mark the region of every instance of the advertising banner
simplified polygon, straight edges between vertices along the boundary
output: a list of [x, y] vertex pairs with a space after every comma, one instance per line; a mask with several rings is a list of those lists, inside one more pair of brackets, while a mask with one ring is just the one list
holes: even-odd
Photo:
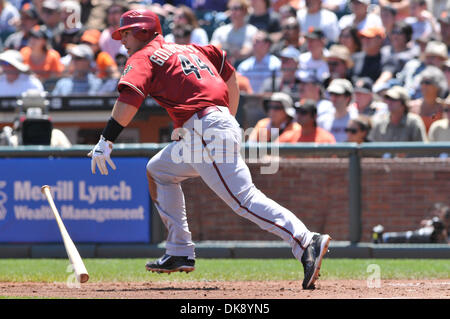
[[61, 242], [61, 236], [55, 219], [47, 200], [40, 190], [43, 185], [50, 185], [53, 199], [66, 228], [74, 242], [97, 243], [128, 242], [150, 242], [150, 201], [145, 171], [148, 158], [113, 157], [117, 170], [109, 169], [109, 175], [101, 175], [98, 169], [94, 176], [91, 172], [91, 162], [89, 158], [0, 158], [0, 243], [24, 243]]

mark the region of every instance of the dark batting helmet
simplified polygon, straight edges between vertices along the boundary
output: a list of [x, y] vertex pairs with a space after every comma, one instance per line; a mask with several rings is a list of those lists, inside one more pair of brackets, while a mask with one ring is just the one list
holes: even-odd
[[158, 16], [153, 12], [149, 10], [137, 10], [131, 10], [123, 13], [120, 19], [120, 23], [119, 27], [112, 34], [112, 38], [116, 40], [121, 40], [121, 36], [120, 31], [128, 29], [131, 29], [133, 36], [138, 39], [142, 41], [146, 41], [150, 40], [155, 33], [163, 34]]

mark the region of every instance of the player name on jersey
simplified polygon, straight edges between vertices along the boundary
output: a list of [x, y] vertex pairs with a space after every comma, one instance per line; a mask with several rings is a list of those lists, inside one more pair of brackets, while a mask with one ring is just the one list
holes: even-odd
[[175, 44], [163, 44], [162, 47], [154, 51], [150, 58], [151, 61], [161, 66], [174, 54], [177, 53], [195, 53], [199, 52], [198, 50], [191, 46], [186, 46]]

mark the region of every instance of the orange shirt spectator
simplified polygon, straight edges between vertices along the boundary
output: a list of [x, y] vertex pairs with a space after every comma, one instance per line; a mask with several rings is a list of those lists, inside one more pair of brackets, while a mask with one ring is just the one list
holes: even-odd
[[64, 69], [64, 67], [60, 60], [61, 58], [60, 54], [49, 46], [46, 34], [41, 29], [33, 29], [30, 34], [30, 38], [27, 46], [22, 48], [20, 52], [23, 58], [24, 63], [30, 66], [30, 70], [35, 73], [38, 78], [44, 83], [48, 79], [60, 77]]
[[283, 92], [275, 92], [263, 101], [263, 107], [268, 115], [269, 116], [258, 121], [251, 133], [248, 140], [250, 142], [277, 142], [280, 138], [284, 139], [291, 135], [295, 132], [300, 130], [300, 125], [294, 120], [295, 116], [295, 111], [292, 99], [289, 95]]
[[101, 51], [99, 44], [101, 33], [99, 30], [93, 29], [87, 29], [83, 34], [81, 38], [81, 43], [89, 45], [94, 53], [95, 58], [96, 70], [96, 76], [102, 79], [111, 78], [119, 78], [120, 76], [116, 62], [110, 54], [105, 51]]
[[317, 111], [316, 102], [312, 100], [304, 100], [296, 109], [297, 117], [297, 121], [302, 128], [288, 139], [284, 138], [280, 138], [279, 142], [291, 143], [304, 142], [327, 143], [332, 144], [336, 143], [335, 137], [329, 132], [322, 128], [318, 127], [316, 121], [317, 115]]

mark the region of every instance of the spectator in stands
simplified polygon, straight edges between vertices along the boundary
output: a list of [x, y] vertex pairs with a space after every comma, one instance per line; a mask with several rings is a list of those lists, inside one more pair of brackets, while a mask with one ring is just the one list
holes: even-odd
[[40, 91], [44, 90], [42, 83], [33, 75], [29, 73], [30, 68], [27, 64], [23, 63], [23, 58], [19, 51], [15, 50], [6, 50], [0, 54], [0, 64], [2, 72], [0, 74], [0, 97], [13, 96], [18, 96], [30, 89], [35, 89]]
[[376, 116], [388, 112], [387, 105], [383, 102], [378, 100], [372, 90], [373, 81], [369, 77], [364, 77], [355, 79], [354, 86], [354, 98], [353, 105], [358, 111], [359, 115]]
[[368, 136], [370, 132], [371, 128], [371, 122], [369, 116], [360, 114], [356, 118], [350, 119], [345, 129], [347, 136], [346, 142], [361, 143], [370, 142]]
[[58, 39], [59, 36], [64, 29], [64, 24], [61, 19], [62, 15], [62, 11], [61, 4], [58, 0], [46, 0], [42, 2], [41, 19], [46, 27], [42, 29], [45, 30], [47, 36], [50, 40], [53, 46]]
[[447, 86], [447, 91], [445, 95], [450, 95], [450, 58], [448, 59], [447, 59], [442, 68], [442, 72], [443, 71], [446, 78]]
[[5, 0], [0, 0], [0, 42], [4, 41], [8, 36], [16, 32], [16, 24], [20, 19], [20, 15], [16, 7], [13, 6], [9, 1]]
[[298, 97], [299, 93], [299, 81], [296, 77], [296, 73], [298, 66], [300, 52], [292, 47], [287, 47], [282, 50], [278, 57], [281, 59], [281, 69], [280, 75], [275, 78], [275, 82], [272, 78], [267, 78], [263, 83], [262, 87], [262, 92], [284, 92], [288, 94], [292, 97]]
[[[200, 26], [195, 15], [194, 11], [185, 5], [181, 5], [175, 8], [175, 12], [173, 18], [173, 26], [182, 25], [188, 25], [192, 27], [191, 37], [189, 43], [201, 45], [208, 45], [209, 41], [207, 32], [202, 28]], [[173, 33], [171, 33], [167, 35], [165, 37], [166, 42], [175, 42]]]
[[401, 71], [405, 64], [412, 59], [416, 58], [420, 53], [418, 47], [412, 47], [410, 42], [412, 38], [412, 34], [413, 30], [410, 25], [402, 21], [399, 21], [394, 24], [392, 31], [388, 35], [390, 39], [390, 45], [383, 46], [381, 50], [381, 56], [390, 56], [394, 61], [396, 68], [392, 73], [396, 74]]
[[389, 112], [373, 119], [372, 128], [369, 134], [369, 139], [372, 141], [377, 142], [404, 141], [427, 141], [427, 136], [425, 126], [421, 118], [416, 114], [409, 112], [409, 98], [408, 91], [404, 88], [400, 86], [395, 86], [386, 91], [384, 98], [385, 103], [388, 105]]
[[300, 130], [292, 133], [291, 136], [284, 136], [279, 138], [279, 142], [292, 143], [307, 142], [322, 143], [335, 144], [336, 140], [332, 134], [317, 125], [317, 113], [316, 102], [313, 100], [306, 100], [296, 106], [296, 119], [300, 126]]
[[251, 13], [249, 16], [248, 22], [256, 27], [260, 30], [266, 31], [272, 37], [272, 41], [276, 41], [280, 39], [280, 34], [281, 28], [280, 23], [280, 19], [277, 13], [272, 10], [270, 10], [271, 6], [271, 0], [251, 0]]
[[268, 117], [258, 121], [253, 130], [252, 130], [248, 139], [249, 142], [275, 142], [280, 139], [285, 140], [290, 138], [294, 134], [300, 130], [300, 125], [295, 120], [295, 111], [292, 98], [288, 94], [281, 92], [276, 92], [263, 101], [263, 106], [268, 116]]
[[432, 123], [429, 130], [428, 135], [429, 141], [433, 142], [442, 141], [450, 141], [450, 95], [444, 100], [440, 99], [440, 103], [442, 108], [442, 112], [444, 116], [443, 118]]
[[229, 0], [228, 5], [230, 12], [230, 17], [231, 23], [219, 27], [213, 32], [210, 43], [226, 51], [227, 53], [228, 59], [235, 67], [242, 61], [250, 56], [253, 50], [252, 44], [253, 38], [258, 31], [256, 27], [246, 22], [246, 20], [248, 13], [249, 5], [247, 0]]
[[302, 5], [301, 0], [272, 0], [272, 6], [271, 4], [272, 9], [280, 14], [280, 17], [281, 21], [284, 17], [282, 13], [286, 11], [290, 11], [294, 10], [294, 16], [296, 15], [296, 11], [300, 9], [301, 5]]
[[427, 66], [420, 75], [420, 87], [422, 98], [410, 101], [410, 112], [420, 115], [424, 123], [427, 132], [433, 122], [442, 118], [443, 116], [440, 103], [438, 98], [444, 98], [447, 91], [447, 82], [444, 73], [439, 69], [433, 66]]
[[332, 43], [337, 42], [339, 34], [339, 30], [338, 21], [337, 17], [335, 13], [326, 9], [322, 8], [322, 0], [305, 0], [306, 8], [298, 10], [297, 15], [301, 28], [301, 30], [306, 31], [311, 27], [322, 30], [328, 42]]
[[271, 51], [273, 54], [278, 55], [284, 48], [289, 47], [294, 48], [300, 52], [306, 52], [306, 45], [305, 38], [301, 34], [300, 26], [297, 19], [294, 17], [289, 17], [281, 21], [281, 29], [282, 35], [280, 40], [275, 42], [272, 46]]
[[128, 11], [128, 7], [125, 6], [117, 2], [114, 2], [108, 7], [107, 12], [106, 21], [107, 27], [103, 29], [99, 41], [99, 45], [102, 51], [109, 53], [111, 57], [115, 57], [123, 46], [120, 40], [116, 40], [112, 39], [111, 35], [113, 31], [119, 27], [120, 21], [120, 17], [124, 12]]
[[61, 57], [58, 52], [51, 47], [44, 27], [39, 28], [34, 28], [30, 33], [30, 39], [28, 45], [20, 50], [23, 57], [24, 63], [30, 65], [30, 70], [36, 74], [36, 75], [45, 86], [47, 80], [51, 81], [56, 78], [59, 78], [62, 74], [64, 67], [60, 61]]
[[325, 60], [328, 66], [330, 76], [327, 80], [328, 82], [334, 79], [341, 78], [351, 80], [351, 71], [353, 67], [353, 61], [351, 57], [351, 54], [347, 47], [343, 45], [336, 44], [331, 46]]
[[434, 33], [437, 33], [439, 29], [437, 20], [428, 9], [426, 0], [410, 0], [410, 16], [403, 21], [411, 26], [413, 30], [412, 39], [415, 40], [422, 37], [428, 36]]
[[275, 56], [269, 53], [272, 42], [268, 33], [264, 31], [258, 31], [253, 38], [253, 55], [240, 63], [237, 69], [237, 71], [248, 78], [254, 93], [262, 93], [263, 88], [262, 85], [265, 79], [273, 77], [275, 79], [281, 69], [281, 61]]
[[185, 45], [191, 43], [191, 37], [193, 29], [192, 25], [186, 24], [181, 24], [177, 25], [172, 26], [172, 32], [170, 35], [173, 40], [170, 41], [177, 44]]
[[81, 7], [79, 1], [69, 0], [65, 0], [61, 2], [61, 18], [63, 22], [63, 30], [59, 33], [53, 38], [53, 46], [56, 51], [63, 57], [67, 54], [67, 46], [71, 44], [78, 44], [84, 31], [83, 26], [80, 21], [81, 13]]
[[420, 75], [427, 66], [434, 66], [441, 69], [448, 57], [447, 48], [445, 44], [439, 41], [429, 41], [426, 45], [425, 50], [419, 59], [414, 59], [406, 63], [402, 70], [398, 73], [397, 77], [408, 91], [411, 98], [416, 99], [420, 98], [422, 95], [420, 88]]
[[326, 39], [324, 33], [319, 29], [310, 28], [305, 36], [307, 45], [307, 51], [301, 54], [299, 58], [299, 64], [298, 77], [300, 77], [304, 74], [311, 74], [313, 71], [320, 81], [323, 81], [329, 77], [329, 71], [327, 63], [325, 60], [325, 56], [329, 53], [328, 52], [325, 47], [326, 45]]
[[324, 98], [323, 85], [321, 81], [316, 77], [314, 73], [309, 74], [305, 74], [299, 78], [299, 100], [301, 101], [296, 102], [296, 108], [304, 101], [308, 99], [314, 100], [316, 102], [317, 114], [317, 122], [318, 126], [323, 128], [328, 131], [331, 129], [332, 121], [334, 117], [335, 109], [332, 103], [328, 100]]
[[4, 46], [9, 49], [15, 50], [19, 50], [28, 44], [31, 29], [38, 24], [39, 19], [36, 11], [30, 3], [25, 3], [20, 12], [20, 23], [18, 27], [18, 31], [10, 35], [5, 41]]
[[91, 48], [85, 44], [80, 44], [71, 48], [69, 52], [72, 56], [73, 67], [70, 68], [71, 72], [70, 76], [58, 80], [54, 89], [51, 95], [74, 95], [78, 94], [85, 95], [87, 94], [92, 95], [97, 93], [102, 84], [102, 80], [96, 77], [93, 72], [91, 64], [94, 62], [94, 54]]
[[356, 108], [350, 108], [353, 94], [353, 86], [351, 82], [345, 79], [334, 79], [327, 88], [327, 92], [330, 96], [330, 100], [333, 104], [335, 111], [333, 119], [331, 125], [330, 133], [334, 135], [336, 142], [345, 142], [347, 138], [345, 130], [346, 126], [350, 119], [355, 118], [358, 114]]
[[119, 78], [120, 74], [118, 71], [117, 65], [114, 59], [106, 52], [101, 50], [99, 45], [99, 41], [101, 34], [100, 30], [92, 29], [87, 29], [83, 34], [81, 38], [81, 43], [89, 45], [92, 50], [94, 54], [96, 76], [103, 80], [111, 78]]
[[441, 41], [446, 45], [448, 50], [450, 51], [450, 8], [449, 10], [442, 12], [438, 20], [440, 27], [440, 33]]
[[338, 43], [347, 47], [351, 54], [352, 55], [358, 52], [360, 52], [362, 47], [360, 38], [359, 37], [358, 30], [354, 27], [347, 27], [343, 29], [342, 29], [339, 35]]
[[351, 0], [349, 6], [352, 13], [344, 16], [339, 19], [339, 25], [340, 31], [349, 26], [356, 27], [359, 31], [371, 27], [382, 27], [382, 22], [380, 17], [378, 14], [369, 12], [368, 10], [371, 0]]
[[280, 21], [282, 22], [288, 18], [291, 17], [297, 18], [297, 10], [300, 8], [296, 7], [295, 7], [289, 4], [285, 4], [280, 7], [279, 8], [277, 11], [276, 6], [272, 1], [272, 9], [278, 12]]
[[389, 6], [395, 9], [397, 13], [396, 14], [396, 20], [398, 21], [403, 20], [409, 16], [410, 10], [410, 5], [409, 0], [378, 0], [379, 5], [382, 7]]
[[389, 56], [382, 55], [381, 50], [385, 36], [384, 28], [373, 27], [361, 31], [360, 33], [362, 45], [362, 52], [359, 52], [353, 55], [354, 66], [353, 71], [353, 77], [370, 77], [374, 83], [374, 89], [386, 82], [393, 77], [396, 69], [395, 61]]

